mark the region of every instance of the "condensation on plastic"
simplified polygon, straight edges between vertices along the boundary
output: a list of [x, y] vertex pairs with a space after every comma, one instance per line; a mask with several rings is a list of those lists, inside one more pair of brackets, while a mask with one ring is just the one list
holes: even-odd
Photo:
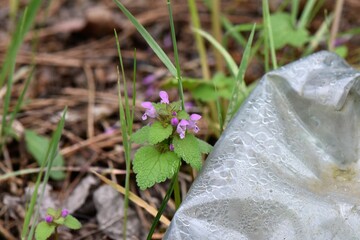
[[182, 205], [176, 213], [164, 238], [169, 240], [204, 239], [247, 239], [251, 240], [286, 239], [339, 239], [360, 239], [360, 179], [359, 166], [360, 72], [352, 68], [337, 55], [327, 52], [320, 52], [266, 74], [238, 112], [218, 141]]

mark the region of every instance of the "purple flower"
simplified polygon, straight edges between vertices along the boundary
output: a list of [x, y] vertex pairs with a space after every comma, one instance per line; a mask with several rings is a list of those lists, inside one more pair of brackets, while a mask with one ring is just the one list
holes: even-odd
[[169, 101], [167, 92], [163, 91], [160, 91], [159, 95], [161, 99], [161, 103], [169, 104]]
[[175, 145], [171, 144], [169, 146], [170, 151], [174, 151], [174, 146]]
[[178, 118], [175, 117], [171, 119], [171, 125], [174, 126], [178, 125], [179, 121]]
[[53, 221], [53, 217], [49, 215], [47, 215], [45, 216], [45, 220], [47, 223], [51, 223]]
[[69, 215], [69, 210], [65, 209], [62, 209], [61, 214], [62, 217], [64, 218]]
[[194, 114], [190, 115], [189, 125], [188, 128], [193, 130], [196, 133], [200, 130], [198, 126], [196, 125], [198, 120], [202, 119], [201, 118], [201, 115], [197, 114]]
[[177, 112], [173, 111], [175, 112], [172, 112], [172, 116], [177, 116]]
[[179, 135], [182, 140], [185, 136], [186, 129], [189, 124], [189, 121], [188, 121], [184, 119], [182, 119], [177, 126], [177, 129], [176, 130]]
[[143, 116], [142, 115], [142, 120], [146, 120], [148, 118], [146, 117], [155, 118], [156, 116], [156, 110], [153, 106], [151, 102], [145, 102], [141, 103], [141, 106], [145, 108], [146, 110]]

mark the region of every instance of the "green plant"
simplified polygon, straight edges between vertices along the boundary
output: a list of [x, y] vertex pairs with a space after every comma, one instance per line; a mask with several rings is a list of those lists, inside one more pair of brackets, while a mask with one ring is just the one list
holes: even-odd
[[142, 118], [144, 120], [150, 118], [152, 122], [138, 130], [132, 137], [132, 141], [136, 143], [146, 145], [137, 150], [134, 157], [133, 164], [133, 169], [136, 174], [136, 179], [138, 184], [141, 189], [151, 187], [156, 183], [162, 182], [173, 176], [179, 167], [182, 158], [187, 163], [197, 170], [201, 169], [202, 161], [201, 153], [210, 153], [212, 147], [205, 142], [195, 137], [193, 133], [197, 133], [199, 129], [196, 122], [202, 117], [197, 114], [193, 114], [189, 115], [186, 111], [182, 110], [180, 102], [176, 102], [170, 103], [168, 99], [168, 94], [164, 91], [160, 91], [161, 103], [142, 102], [142, 105], [146, 110]]
[[60, 209], [56, 210], [52, 208], [48, 208], [47, 210], [47, 214], [44, 220], [38, 223], [35, 232], [35, 236], [36, 240], [46, 240], [54, 234], [54, 236], [56, 240], [58, 239], [58, 235], [57, 228], [60, 226], [65, 226], [71, 229], [76, 230], [81, 228], [81, 224], [76, 218], [69, 214], [69, 211], [66, 209]]

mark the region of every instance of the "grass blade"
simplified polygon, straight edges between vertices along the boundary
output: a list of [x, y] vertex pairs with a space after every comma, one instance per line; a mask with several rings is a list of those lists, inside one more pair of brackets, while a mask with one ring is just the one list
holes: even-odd
[[176, 68], [166, 54], [146, 30], [137, 20], [125, 7], [124, 5], [117, 0], [114, 0], [115, 3], [126, 16], [133, 24], [149, 45], [155, 53], [168, 69], [172, 75], [176, 77], [177, 73], [176, 72]]
[[41, 169], [38, 175], [34, 189], [34, 191], [29, 204], [29, 207], [26, 212], [25, 218], [21, 235], [21, 239], [25, 239], [27, 235], [29, 240], [33, 239], [33, 235], [39, 212], [39, 206], [34, 216], [34, 223], [31, 228], [29, 235], [28, 234], [29, 230], [29, 226], [34, 210], [38, 197], [38, 191], [44, 170], [47, 165], [47, 170], [43, 182], [43, 187], [41, 196], [39, 199], [38, 204], [40, 204], [42, 200], [45, 186], [49, 178], [49, 174], [51, 169], [53, 160], [56, 156], [58, 151], [58, 145], [65, 122], [65, 116], [67, 111], [66, 107], [63, 112], [62, 118], [61, 118], [55, 131], [53, 134], [51, 141], [47, 150], [46, 156], [40, 168]]
[[[240, 106], [242, 101], [247, 94], [247, 90], [244, 79], [245, 73], [250, 59], [251, 53], [251, 47], [256, 27], [256, 24], [254, 24], [246, 46], [243, 55], [236, 78], [236, 84], [232, 94], [232, 97], [230, 101], [225, 120], [225, 125], [230, 121], [237, 110]], [[240, 98], [240, 94], [242, 94], [244, 98]]]
[[25, 34], [28, 32], [34, 21], [38, 10], [40, 7], [42, 0], [32, 0], [27, 7], [24, 12], [20, 20], [17, 25], [9, 47], [6, 53], [0, 74], [0, 87], [2, 87], [4, 83], [6, 76], [8, 75], [11, 68], [11, 64], [15, 64], [16, 58], [17, 53], [23, 41]]
[[309, 0], [305, 2], [307, 3], [306, 4], [299, 21], [298, 26], [299, 29], [304, 28], [305, 28], [308, 23], [309, 23], [311, 12], [313, 8], [313, 7], [316, 2], [315, 0]]
[[231, 73], [234, 77], [236, 77], [238, 70], [238, 68], [234, 60], [233, 59], [223, 46], [214, 39], [211, 35], [200, 29], [192, 29], [199, 34], [209, 41], [221, 54], [224, 58], [228, 66]]
[[272, 61], [273, 69], [276, 69], [277, 67], [277, 63], [275, 50], [273, 37], [271, 23], [270, 17], [268, 0], [263, 0], [262, 3], [263, 11], [264, 27], [266, 30], [266, 34], [268, 38], [271, 56]]

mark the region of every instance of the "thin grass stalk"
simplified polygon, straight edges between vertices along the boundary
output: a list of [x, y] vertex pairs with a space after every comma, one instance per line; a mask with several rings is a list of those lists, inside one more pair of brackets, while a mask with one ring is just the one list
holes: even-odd
[[27, 91], [29, 85], [32, 79], [35, 68], [35, 67], [34, 63], [31, 67], [29, 74], [26, 79], [25, 82], [25, 84], [23, 88], [12, 113], [11, 114], [8, 124], [9, 128], [11, 127], [13, 122], [15, 119], [17, 114], [20, 110], [23, 102], [24, 97]]
[[[205, 80], [210, 80], [211, 77], [209, 67], [209, 63], [208, 65], [206, 50], [203, 38], [199, 34], [195, 32], [194, 34], [198, 53], [199, 53], [200, 63], [201, 63], [202, 75]], [[190, 13], [192, 26], [199, 29], [201, 28], [201, 24], [199, 19], [198, 10], [196, 5], [195, 0], [188, 0], [188, 4]]]
[[[183, 91], [182, 80], [180, 67], [178, 51], [176, 38], [175, 34], [175, 30], [173, 16], [171, 4], [171, 0], [167, 0], [167, 4], [168, 8], [170, 21], [171, 33], [172, 40], [174, 52], [175, 64], [177, 72], [178, 86], [178, 90], [181, 102], [182, 109], [185, 110], [184, 96]], [[179, 183], [177, 177], [177, 172], [175, 175], [175, 180], [176, 180], [174, 189], [175, 191], [174, 195], [175, 197], [175, 203], [176, 209], [179, 207], [181, 202], [180, 193]]]
[[32, 0], [29, 4], [24, 11], [24, 13], [21, 18], [17, 25], [9, 47], [4, 58], [5, 60], [2, 66], [0, 73], [0, 87], [2, 87], [4, 83], [6, 76], [8, 75], [11, 68], [11, 64], [15, 63], [16, 59], [17, 53], [23, 41], [25, 35], [29, 30], [32, 25], [42, 1], [40, 0]]
[[299, 0], [292, 0], [291, 7], [291, 22], [294, 27], [298, 27], [296, 25], [297, 17], [299, 9]]
[[127, 233], [127, 226], [128, 204], [129, 189], [130, 171], [130, 142], [128, 138], [128, 131], [126, 118], [123, 103], [121, 91], [120, 76], [119, 68], [117, 68], [118, 76], [118, 87], [119, 109], [120, 119], [121, 125], [121, 129], [123, 138], [123, 142], [125, 155], [126, 168], [125, 185], [124, 207], [124, 212], [123, 233], [123, 239], [126, 239]]
[[309, 22], [311, 14], [311, 12], [315, 3], [316, 3], [316, 0], [310, 0], [306, 1], [306, 4], [299, 21], [298, 24], [298, 28], [301, 29], [306, 27]]
[[152, 238], [152, 236], [158, 223], [161, 216], [162, 215], [171, 196], [173, 191], [174, 191], [174, 187], [178, 181], [178, 175], [179, 169], [181, 164], [179, 164], [178, 168], [175, 173], [175, 174], [172, 179], [169, 186], [165, 196], [161, 204], [157, 214], [153, 221], [147, 237], [147, 240], [151, 240]]
[[[118, 53], [119, 61], [121, 69], [121, 72], [123, 80], [125, 105], [125, 112], [126, 126], [130, 127], [131, 125], [131, 123], [130, 123], [132, 119], [131, 118], [128, 95], [127, 85], [123, 63], [121, 52], [121, 49], [117, 33], [115, 29], [114, 30], [114, 31], [116, 42]], [[130, 135], [130, 132], [128, 128], [128, 135]]]
[[329, 49], [330, 51], [334, 51], [335, 49], [335, 42], [339, 29], [339, 27], [341, 19], [341, 15], [344, 3], [344, 0], [337, 0], [336, 3], [335, 9], [334, 20], [332, 24], [330, 35], [329, 44]]
[[262, 1], [263, 11], [263, 18], [265, 19], [265, 23], [264, 26], [267, 30], [266, 31], [269, 42], [270, 52], [272, 61], [273, 69], [276, 69], [277, 67], [277, 63], [275, 50], [273, 37], [271, 23], [270, 17], [268, 0], [264, 0]]
[[132, 128], [134, 119], [135, 110], [136, 100], [136, 79], [137, 63], [136, 52], [136, 48], [135, 47], [134, 52], [133, 73], [133, 78], [132, 95], [132, 107], [131, 120], [130, 122], [131, 126], [129, 126], [129, 130], [130, 128], [132, 132]]
[[[37, 178], [32, 196], [25, 215], [24, 222], [21, 234], [21, 238], [22, 240], [26, 239], [27, 234], [28, 240], [32, 240], [36, 223], [37, 215], [35, 214], [34, 218], [35, 220], [28, 236], [30, 223], [38, 197], [38, 191], [39, 187], [44, 171], [44, 170], [48, 163], [50, 158], [51, 162], [55, 158], [56, 154], [52, 154], [55, 145], [57, 148], [61, 135], [62, 130], [64, 126], [66, 112], [68, 111], [66, 107], [63, 112], [63, 115], [59, 122], [57, 127], [53, 135], [48, 148], [46, 152], [45, 157], [40, 167], [40, 171]], [[51, 166], [47, 168], [46, 175], [49, 175]], [[47, 183], [46, 181], [43, 181], [43, 185]], [[56, 148], [55, 151], [56, 153]]]
[[50, 151], [46, 161], [47, 162], [46, 166], [47, 170], [46, 170], [44, 178], [42, 182], [42, 186], [41, 193], [39, 199], [37, 199], [37, 206], [36, 211], [33, 217], [33, 221], [34, 223], [31, 227], [28, 238], [28, 240], [32, 240], [34, 236], [36, 224], [38, 220], [40, 209], [40, 205], [42, 204], [44, 197], [46, 186], [48, 182], [50, 175], [50, 174], [54, 159], [55, 159], [58, 153], [58, 146], [61, 136], [61, 134], [65, 124], [65, 118], [67, 110], [67, 106], [63, 112], [62, 118], [61, 118], [55, 131], [51, 139], [49, 146]]
[[1, 124], [0, 139], [0, 145], [2, 149], [3, 142], [5, 141], [5, 134], [7, 131], [7, 126], [8, 128], [7, 121], [7, 116], [9, 108], [11, 97], [12, 88], [13, 84], [13, 75], [15, 67], [15, 63], [11, 65], [11, 67], [10, 72], [9, 72], [7, 84], [5, 97], [4, 102], [2, 120]]
[[[220, 11], [221, 7], [220, 0], [212, 0], [211, 3], [211, 18], [212, 28], [212, 32], [216, 40], [220, 43], [222, 42], [221, 22], [220, 17]], [[222, 72], [224, 72], [224, 63], [221, 55], [217, 49], [213, 47], [213, 49], [215, 57], [216, 67], [217, 71]]]

